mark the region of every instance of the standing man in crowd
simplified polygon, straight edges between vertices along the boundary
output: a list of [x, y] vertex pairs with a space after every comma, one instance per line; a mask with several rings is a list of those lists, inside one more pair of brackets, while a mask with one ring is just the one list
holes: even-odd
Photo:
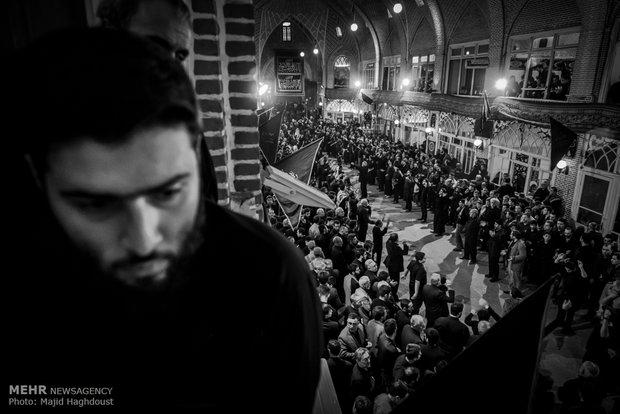
[[409, 248], [406, 242], [402, 242], [402, 247], [398, 245], [398, 233], [392, 233], [386, 243], [387, 256], [385, 262], [390, 278], [394, 282], [392, 285], [392, 291], [394, 299], [398, 301], [398, 288], [400, 280], [400, 274], [404, 269], [404, 256], [408, 254]]
[[381, 259], [383, 248], [383, 238], [387, 232], [389, 225], [390, 221], [388, 217], [386, 224], [385, 222], [385, 227], [383, 227], [383, 221], [379, 219], [376, 220], [372, 231], [373, 235], [373, 248], [372, 252], [373, 258], [378, 267], [381, 263]]
[[413, 313], [417, 315], [423, 303], [422, 290], [427, 283], [427, 273], [424, 264], [426, 260], [424, 252], [418, 251], [408, 265], [404, 277], [406, 277], [409, 273], [410, 277], [409, 286], [410, 298], [413, 308]]
[[[299, 250], [265, 225], [217, 206], [207, 194], [201, 169], [205, 154], [198, 150], [202, 136], [193, 87], [183, 68], [162, 47], [120, 30], [89, 29], [63, 32], [45, 37], [16, 59], [13, 79], [19, 92], [9, 89], [13, 105], [10, 116], [22, 126], [36, 109], [33, 95], [49, 104], [38, 118], [46, 127], [45, 135], [31, 129], [16, 131], [21, 159], [27, 159], [34, 187], [28, 190], [37, 203], [15, 212], [17, 219], [25, 224], [15, 236], [16, 260], [23, 264], [21, 277], [10, 280], [11, 297], [8, 304], [15, 314], [8, 326], [10, 336], [8, 377], [15, 383], [57, 383], [113, 386], [116, 406], [193, 407], [221, 411], [229, 408], [232, 399], [242, 411], [266, 394], [274, 380], [284, 386], [282, 397], [269, 407], [271, 412], [310, 412], [313, 406], [322, 344], [320, 308], [313, 280]], [[244, 287], [235, 294], [244, 304], [264, 298], [265, 318], [239, 331], [237, 323], [245, 317], [244, 309], [230, 305], [226, 297], [213, 291], [213, 263], [220, 263], [240, 237], [254, 247], [228, 271]], [[237, 381], [240, 371], [253, 386], [245, 388], [242, 400], [229, 385]], [[249, 349], [265, 358], [256, 358], [249, 373], [244, 361], [237, 357]]]
[[357, 212], [357, 227], [358, 225], [357, 239], [363, 243], [366, 241], [367, 232], [371, 214], [371, 209], [366, 198], [362, 198], [358, 207]]

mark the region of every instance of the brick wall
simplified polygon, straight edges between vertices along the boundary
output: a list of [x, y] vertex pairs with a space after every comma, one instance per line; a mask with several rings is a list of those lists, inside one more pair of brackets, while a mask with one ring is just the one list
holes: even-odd
[[606, 60], [604, 55], [599, 59], [600, 54], [606, 55], [608, 49], [601, 47], [606, 43], [602, 40], [605, 35], [605, 26], [607, 15], [607, 10], [603, 2], [595, 1], [579, 1], [580, 10], [583, 16], [582, 26], [580, 36], [580, 40], [573, 72], [573, 79], [570, 92], [569, 100], [579, 100], [587, 96], [591, 96], [598, 92], [597, 83], [600, 79]]
[[455, 43], [463, 43], [473, 41], [489, 39], [489, 23], [487, 19], [486, 13], [488, 13], [488, 9], [484, 3], [482, 5], [485, 9], [483, 13], [481, 6], [474, 2], [470, 2], [466, 6], [456, 18], [458, 19], [451, 33], [447, 33], [448, 39], [448, 45]]
[[411, 56], [417, 56], [421, 54], [432, 53], [436, 52], [436, 44], [435, 31], [431, 23], [425, 18], [420, 21], [414, 33], [412, 33], [413, 37], [411, 52]]
[[217, 177], [219, 203], [237, 209], [241, 202], [249, 200], [260, 205], [260, 169], [256, 107], [256, 55], [254, 41], [254, 8], [252, 0], [192, 0], [192, 11], [194, 38], [194, 78], [208, 146], [213, 159]]
[[[518, 14], [508, 14], [507, 21], [514, 22], [510, 35], [526, 34], [571, 27], [578, 26], [582, 23], [582, 17], [588, 17], [581, 13], [574, 0], [529, 0], [524, 7], [511, 11]], [[590, 0], [586, 0], [593, 4], [599, 2]]]

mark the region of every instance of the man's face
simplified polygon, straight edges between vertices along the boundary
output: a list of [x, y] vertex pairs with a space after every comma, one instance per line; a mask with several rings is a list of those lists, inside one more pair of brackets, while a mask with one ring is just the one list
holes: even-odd
[[110, 276], [131, 287], [146, 289], [161, 287], [169, 278], [173, 262], [188, 252], [184, 249], [195, 226], [199, 203], [199, 180], [197, 160], [188, 133], [184, 127], [169, 128], [157, 127], [136, 132], [127, 142], [117, 145], [104, 145], [88, 139], [66, 145], [51, 152], [48, 159], [49, 168], [44, 178], [51, 207], [61, 226], [78, 249], [84, 252], [106, 276]]
[[127, 28], [131, 32], [150, 38], [164, 47], [171, 52], [174, 58], [180, 61], [184, 61], [189, 54], [191, 39], [191, 32], [188, 23], [180, 17], [176, 17], [176, 12], [164, 0], [159, 0], [148, 2], [141, 2], [135, 14], [131, 19]]
[[369, 368], [371, 364], [371, 360], [370, 355], [369, 353], [365, 353], [361, 359], [357, 361], [358, 366], [363, 369], [365, 369], [365, 370]]
[[569, 229], [565, 229], [564, 231], [564, 235], [566, 239], [570, 239], [572, 235], [572, 231]]
[[359, 323], [360, 323], [358, 319], [354, 319], [351, 318], [347, 319], [347, 326], [350, 332], [357, 332], [358, 326], [359, 328]]
[[548, 243], [551, 239], [551, 234], [547, 233], [544, 233], [543, 236], [544, 241]]

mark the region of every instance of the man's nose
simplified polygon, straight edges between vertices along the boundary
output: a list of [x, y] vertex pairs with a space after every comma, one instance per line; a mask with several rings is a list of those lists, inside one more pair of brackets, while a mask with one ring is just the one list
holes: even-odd
[[163, 238], [159, 228], [160, 226], [160, 211], [155, 207], [149, 204], [145, 198], [138, 198], [130, 203], [128, 208], [126, 228], [123, 233], [123, 237], [122, 242], [125, 248], [137, 256], [146, 256], [152, 253], [156, 248]]

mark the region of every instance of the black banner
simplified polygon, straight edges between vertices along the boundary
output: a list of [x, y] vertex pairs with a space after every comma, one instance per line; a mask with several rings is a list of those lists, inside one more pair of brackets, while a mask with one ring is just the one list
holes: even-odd
[[304, 91], [303, 70], [304, 60], [299, 56], [292, 56], [290, 54], [276, 54], [275, 58], [276, 84], [276, 95], [283, 96], [294, 96], [303, 95]]
[[270, 165], [274, 163], [276, 159], [280, 129], [283, 112], [280, 112], [259, 126], [259, 131], [260, 135], [259, 146], [265, 158]]

